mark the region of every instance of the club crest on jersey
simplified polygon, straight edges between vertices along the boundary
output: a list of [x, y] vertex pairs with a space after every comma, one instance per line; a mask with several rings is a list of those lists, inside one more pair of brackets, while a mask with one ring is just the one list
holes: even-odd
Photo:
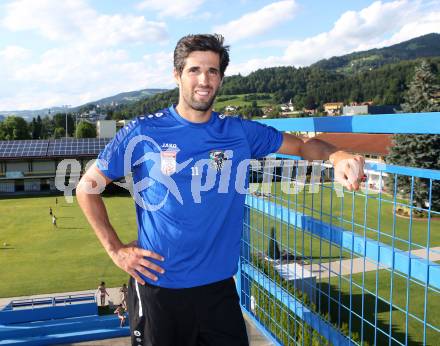
[[165, 175], [169, 176], [176, 172], [176, 161], [177, 151], [172, 151], [168, 150], [166, 151], [161, 151], [161, 172]]
[[161, 172], [165, 175], [169, 176], [175, 173], [177, 165], [176, 160], [177, 154], [179, 149], [178, 149], [176, 144], [170, 143], [163, 143], [162, 145], [161, 158]]
[[229, 159], [226, 156], [224, 151], [222, 150], [214, 150], [210, 152], [210, 158], [212, 166], [218, 171], [220, 171], [223, 167], [224, 161]]

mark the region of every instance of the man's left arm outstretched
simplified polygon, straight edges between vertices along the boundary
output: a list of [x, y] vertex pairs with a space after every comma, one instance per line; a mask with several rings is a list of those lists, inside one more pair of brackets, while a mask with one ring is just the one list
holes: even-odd
[[336, 181], [340, 183], [350, 191], [359, 189], [360, 183], [364, 176], [364, 171], [363, 169], [365, 162], [364, 158], [359, 155], [354, 155], [338, 149], [329, 143], [313, 138], [305, 142], [301, 138], [284, 132], [281, 146], [276, 153], [299, 156], [309, 161], [318, 160], [329, 160], [334, 167], [334, 176]]

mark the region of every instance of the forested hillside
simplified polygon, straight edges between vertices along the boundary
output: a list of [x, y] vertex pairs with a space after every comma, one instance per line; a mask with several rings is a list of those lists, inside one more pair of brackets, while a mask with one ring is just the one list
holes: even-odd
[[[318, 107], [327, 102], [338, 101], [346, 103], [368, 101], [372, 101], [377, 105], [398, 105], [402, 103], [407, 86], [414, 73], [414, 69], [424, 57], [432, 64], [434, 72], [437, 76], [440, 65], [440, 34], [432, 33], [388, 47], [353, 53], [320, 61], [308, 67], [298, 68], [291, 66], [260, 69], [246, 76], [237, 75], [226, 77], [219, 95], [232, 95], [262, 93], [270, 94], [274, 105], [292, 100], [296, 109]], [[177, 101], [178, 91], [174, 89], [117, 109], [113, 116], [117, 118], [127, 118], [140, 114], [154, 111]]]
[[[259, 93], [268, 93], [272, 94], [274, 104], [286, 102], [291, 99], [296, 108], [300, 109], [304, 107], [319, 106], [326, 102], [339, 101], [346, 103], [368, 101], [373, 100], [376, 105], [398, 105], [403, 102], [404, 92], [414, 73], [415, 66], [420, 63], [420, 59], [384, 65], [379, 68], [349, 75], [314, 67], [297, 68], [293, 67], [279, 67], [263, 69], [254, 72], [247, 76], [237, 76], [226, 77], [219, 95], [229, 95]], [[177, 102], [179, 92], [175, 89], [154, 96], [126, 107], [122, 107], [114, 112], [116, 117], [130, 117], [139, 114], [151, 112]], [[440, 67], [440, 56], [429, 60], [438, 74]]]

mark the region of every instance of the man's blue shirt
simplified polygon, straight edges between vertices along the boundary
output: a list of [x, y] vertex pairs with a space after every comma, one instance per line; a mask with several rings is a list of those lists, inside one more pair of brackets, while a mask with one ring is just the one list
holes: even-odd
[[121, 130], [99, 155], [98, 168], [108, 177], [113, 180], [132, 173], [138, 228], [138, 245], [162, 255], [166, 260], [158, 264], [165, 269], [165, 273], [156, 275], [160, 278], [155, 282], [143, 276], [146, 281], [154, 285], [171, 288], [183, 288], [203, 285], [229, 278], [236, 273], [240, 249], [245, 196], [243, 191], [247, 186], [247, 170], [249, 159], [263, 157], [278, 150], [282, 142], [282, 134], [273, 128], [237, 117], [230, 117], [214, 112], [207, 123], [192, 123], [181, 117], [172, 106], [154, 114], [138, 117]]

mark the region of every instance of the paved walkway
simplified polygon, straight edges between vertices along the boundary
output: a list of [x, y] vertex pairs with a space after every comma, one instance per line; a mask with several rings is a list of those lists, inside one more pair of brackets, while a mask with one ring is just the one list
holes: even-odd
[[[338, 260], [330, 262], [324, 262], [320, 264], [315, 262], [310, 265], [305, 265], [304, 268], [319, 278], [329, 278], [329, 272], [331, 277], [342, 275], [346, 275], [361, 273], [364, 271], [364, 256], [352, 259]], [[379, 265], [371, 259], [365, 258], [365, 272], [388, 268], [387, 266]], [[435, 247], [430, 249], [429, 254], [429, 259], [431, 262], [436, 261], [440, 261], [440, 247]], [[425, 259], [427, 258], [427, 253], [426, 249], [422, 249], [418, 250], [413, 250], [410, 254]]]

